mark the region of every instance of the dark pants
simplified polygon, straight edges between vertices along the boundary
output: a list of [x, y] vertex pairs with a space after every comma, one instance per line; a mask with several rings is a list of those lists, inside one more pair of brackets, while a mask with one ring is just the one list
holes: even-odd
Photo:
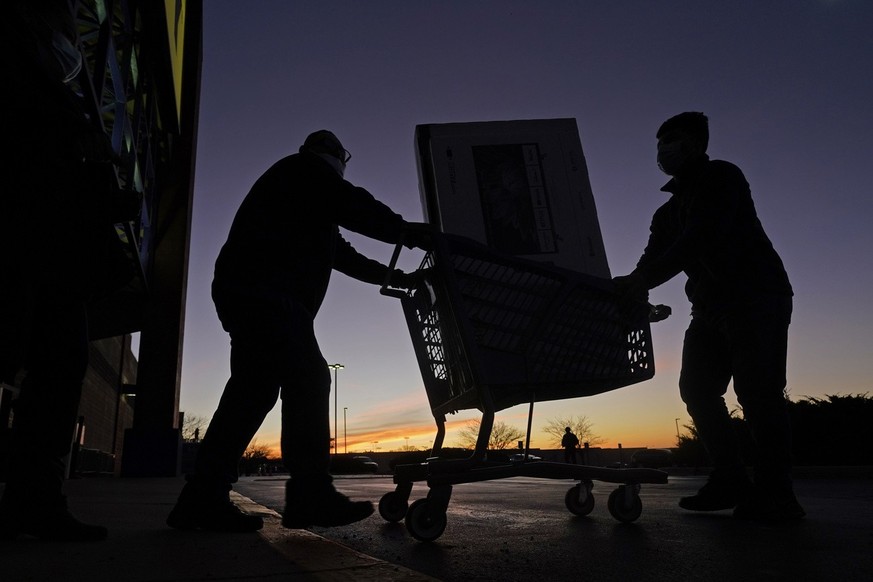
[[228, 488], [238, 477], [238, 464], [243, 453], [281, 394], [282, 402], [282, 459], [292, 478], [329, 481], [330, 443], [329, 408], [330, 374], [315, 337], [313, 326], [313, 316], [297, 303], [289, 300], [236, 297], [216, 301], [220, 318], [231, 339], [231, 375], [200, 447], [195, 468], [196, 477]]
[[[87, 317], [83, 300], [51, 294], [47, 295], [37, 292], [13, 302], [21, 310], [16, 319], [25, 326], [17, 337], [26, 344], [22, 363], [27, 372], [21, 383], [20, 395], [13, 404], [13, 420], [7, 482], [4, 496], [25, 502], [42, 503], [55, 501], [60, 498], [65, 474], [65, 457], [70, 452], [74, 434], [82, 385], [88, 362], [88, 340]], [[9, 308], [9, 295], [1, 293], [5, 307]], [[15, 364], [8, 364], [7, 369], [15, 368]]]
[[565, 447], [564, 451], [564, 455], [565, 463], [569, 463], [576, 464], [577, 462], [577, 453], [575, 447]]
[[785, 395], [786, 376], [787, 340], [792, 308], [791, 297], [763, 301], [742, 311], [716, 318], [695, 312], [685, 337], [679, 386], [681, 394], [715, 469], [730, 469], [744, 466], [727, 407], [723, 398], [731, 381], [756, 445], [756, 459], [750, 459], [755, 469], [755, 483], [763, 487], [790, 488], [791, 448], [791, 433]]

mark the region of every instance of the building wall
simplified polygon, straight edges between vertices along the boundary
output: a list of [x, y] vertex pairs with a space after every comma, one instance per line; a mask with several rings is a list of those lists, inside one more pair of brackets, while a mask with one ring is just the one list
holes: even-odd
[[126, 394], [126, 386], [135, 385], [137, 362], [130, 348], [130, 336], [119, 336], [91, 342], [89, 352], [90, 364], [84, 380], [79, 410], [80, 431], [78, 445], [71, 464], [71, 471], [81, 474], [106, 473], [116, 474], [120, 466], [124, 430], [131, 427], [133, 422], [133, 397]]
[[[133, 396], [125, 394], [128, 386], [136, 385], [137, 360], [130, 348], [130, 335], [94, 340], [89, 346], [89, 366], [84, 379], [79, 408], [79, 423], [68, 463], [69, 473], [82, 475], [101, 474], [117, 474], [120, 467], [124, 430], [131, 427], [133, 422]], [[23, 375], [19, 375], [15, 385], [0, 385], [0, 480], [4, 479], [4, 460], [8, 452], [9, 437], [14, 411], [11, 405], [19, 390], [18, 385]]]
[[[84, 381], [79, 413], [81, 423], [69, 465], [80, 472], [119, 472], [125, 430], [132, 427], [134, 397], [126, 395], [125, 385], [135, 385], [137, 364], [129, 350], [129, 333], [139, 331], [147, 348], [141, 352], [144, 365], [139, 379], [145, 383], [138, 419], [147, 429], [157, 424], [161, 429], [173, 427], [178, 410], [178, 384], [183, 327], [185, 289], [196, 138], [196, 125], [200, 75], [202, 0], [177, 0], [173, 2], [142, 2], [134, 0], [72, 0], [68, 2], [75, 15], [84, 66], [73, 83], [93, 123], [106, 133], [119, 160], [115, 168], [120, 193], [135, 192], [142, 205], [137, 218], [116, 224], [119, 251], [127, 257], [135, 277], [126, 285], [89, 304], [89, 330], [94, 340], [90, 350], [91, 364]], [[17, 389], [0, 387], [0, 474], [3, 466], [12, 416], [10, 402]], [[42, 111], [23, 111], [15, 113], [39, 115]]]

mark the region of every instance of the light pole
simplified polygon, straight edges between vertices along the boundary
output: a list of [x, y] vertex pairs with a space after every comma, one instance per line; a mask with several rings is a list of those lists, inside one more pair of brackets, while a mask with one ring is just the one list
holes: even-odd
[[328, 367], [334, 371], [334, 392], [335, 396], [334, 417], [334, 453], [336, 456], [338, 449], [338, 437], [337, 433], [338, 423], [337, 407], [338, 393], [338, 370], [344, 368], [344, 365], [337, 363], [333, 364], [329, 364]]
[[680, 435], [678, 422], [679, 418], [675, 418], [676, 428], [677, 442], [677, 446], [679, 445], [680, 441]]
[[344, 407], [344, 453], [347, 453], [347, 431], [346, 418], [348, 407]]

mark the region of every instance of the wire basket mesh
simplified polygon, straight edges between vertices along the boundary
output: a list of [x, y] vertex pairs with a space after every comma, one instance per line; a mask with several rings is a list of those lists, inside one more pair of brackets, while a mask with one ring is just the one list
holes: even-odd
[[448, 412], [491, 405], [496, 410], [526, 402], [560, 399], [596, 394], [652, 378], [654, 372], [647, 304], [621, 302], [612, 291], [610, 282], [541, 263], [497, 253], [466, 238], [442, 235], [433, 251], [427, 254], [419, 270], [424, 281], [402, 301], [432, 409], [436, 412]]

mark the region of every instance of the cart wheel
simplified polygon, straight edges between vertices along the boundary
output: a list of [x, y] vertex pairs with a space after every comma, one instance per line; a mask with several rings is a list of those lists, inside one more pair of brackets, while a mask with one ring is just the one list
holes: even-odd
[[444, 532], [447, 522], [445, 513], [433, 508], [435, 505], [426, 498], [417, 500], [410, 505], [406, 516], [405, 523], [408, 531], [414, 538], [420, 541], [427, 542], [435, 540]]
[[378, 505], [378, 509], [380, 514], [386, 521], [394, 523], [401, 521], [406, 516], [408, 507], [408, 501], [401, 495], [395, 491], [391, 491], [382, 496]]
[[578, 516], [584, 516], [589, 514], [593, 509], [595, 504], [595, 500], [590, 488], [580, 483], [568, 490], [565, 496], [565, 505], [570, 512]]
[[631, 498], [629, 505], [626, 499], [626, 486], [621, 486], [610, 493], [608, 500], [608, 509], [611, 515], [616, 519], [624, 523], [629, 523], [638, 519], [642, 511], [642, 503], [640, 497], [634, 493]]

